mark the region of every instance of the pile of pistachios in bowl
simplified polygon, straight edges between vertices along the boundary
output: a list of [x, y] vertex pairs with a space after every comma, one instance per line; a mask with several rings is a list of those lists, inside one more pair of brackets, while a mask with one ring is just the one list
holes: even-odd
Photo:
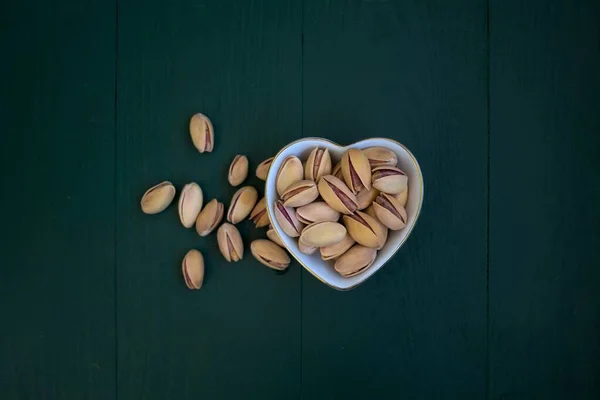
[[297, 156], [289, 156], [282, 163], [276, 177], [276, 190], [279, 197], [273, 208], [278, 223], [284, 233], [293, 238], [298, 238], [298, 247], [301, 252], [309, 255], [319, 251], [323, 260], [331, 260], [333, 269], [343, 277], [351, 277], [363, 272], [373, 264], [378, 252], [386, 243], [389, 230], [399, 230], [405, 228], [407, 221], [406, 205], [408, 193], [408, 176], [396, 166], [398, 161], [395, 152], [383, 147], [371, 147], [363, 150], [355, 148], [348, 149], [334, 167], [328, 149], [314, 148], [304, 163]]

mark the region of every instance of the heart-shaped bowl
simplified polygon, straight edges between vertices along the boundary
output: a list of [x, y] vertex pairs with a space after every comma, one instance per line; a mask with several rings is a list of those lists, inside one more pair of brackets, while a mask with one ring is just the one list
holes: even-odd
[[[279, 151], [272, 163], [266, 180], [265, 191], [267, 210], [271, 223], [276, 232], [286, 246], [291, 255], [308, 271], [322, 282], [338, 290], [349, 290], [355, 288], [379, 270], [400, 248], [405, 242], [414, 228], [421, 210], [424, 193], [424, 187], [421, 169], [414, 155], [403, 145], [393, 140], [384, 138], [372, 138], [360, 141], [345, 147], [323, 138], [303, 138], [289, 144]], [[328, 149], [334, 166], [340, 160], [343, 153], [350, 148], [363, 149], [378, 146], [387, 148], [396, 153], [398, 160], [398, 167], [408, 175], [408, 200], [405, 208], [407, 213], [407, 223], [405, 228], [397, 231], [390, 231], [386, 243], [382, 249], [378, 251], [377, 256], [372, 266], [356, 276], [348, 277], [342, 277], [334, 270], [332, 261], [325, 261], [321, 259], [318, 251], [311, 255], [302, 254], [298, 247], [297, 238], [288, 237], [284, 232], [274, 216], [274, 205], [278, 197], [276, 189], [276, 176], [283, 161], [289, 156], [295, 156], [305, 162], [309, 155], [310, 151], [316, 147]]]

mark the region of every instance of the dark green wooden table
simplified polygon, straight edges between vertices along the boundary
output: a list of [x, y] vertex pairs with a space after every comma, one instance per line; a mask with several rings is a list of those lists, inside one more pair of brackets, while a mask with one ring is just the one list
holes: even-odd
[[[0, 399], [374, 399], [600, 399], [600, 62], [600, 2], [556, 0], [514, 1], [257, 0], [107, 1], [94, 0], [6, 1], [0, 5], [2, 208], [4, 212], [0, 280]], [[248, 257], [236, 265], [226, 265], [216, 250], [214, 236], [203, 239], [179, 226], [175, 208], [151, 218], [140, 213], [138, 201], [146, 187], [170, 178], [178, 187], [195, 179], [208, 197], [228, 201], [234, 190], [224, 183], [228, 161], [239, 152], [248, 154], [253, 167], [286, 143], [303, 136], [323, 136], [344, 144], [370, 136], [389, 136], [407, 145], [419, 158], [427, 186], [422, 216], [408, 243], [385, 268], [357, 290], [343, 293], [327, 288], [294, 262], [287, 274], [278, 276]], [[194, 111], [209, 114], [216, 125], [215, 152], [199, 156], [189, 141], [186, 124]], [[192, 246], [204, 252], [208, 268], [205, 286], [198, 293], [186, 290], [179, 269], [182, 256]], [[240, 228], [247, 241], [263, 234], [244, 222]]]

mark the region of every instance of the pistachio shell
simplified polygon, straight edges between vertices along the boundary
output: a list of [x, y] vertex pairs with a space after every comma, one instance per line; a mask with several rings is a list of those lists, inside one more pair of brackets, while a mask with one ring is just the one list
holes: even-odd
[[373, 168], [372, 179], [373, 186], [382, 192], [390, 194], [399, 194], [407, 188], [408, 178], [406, 174], [401, 170], [399, 168], [387, 166]]
[[204, 260], [202, 254], [198, 250], [192, 249], [185, 256], [182, 262], [182, 274], [184, 278], [186, 286], [190, 289], [200, 289], [203, 283], [204, 273]]
[[277, 174], [276, 179], [276, 187], [277, 193], [281, 196], [286, 188], [294, 182], [299, 181], [303, 179], [304, 173], [302, 163], [297, 157], [293, 156], [288, 156], [283, 162]]
[[152, 187], [145, 192], [141, 200], [141, 208], [144, 213], [149, 214], [156, 214], [161, 212], [169, 206], [175, 196], [176, 190], [172, 183], [168, 181], [164, 181]]
[[307, 224], [314, 223], [312, 222], [330, 221], [334, 222], [338, 221], [340, 217], [340, 213], [329, 206], [326, 202], [322, 201], [317, 201], [300, 207], [296, 209], [296, 216], [300, 222]]
[[275, 217], [282, 229], [288, 236], [293, 237], [298, 237], [303, 230], [304, 226], [296, 217], [294, 210], [291, 208], [284, 206], [282, 201], [280, 200], [275, 203], [274, 207]]
[[280, 246], [284, 248], [286, 247], [285, 245], [275, 230], [276, 229], [271, 228], [267, 230], [266, 234], [269, 239], [270, 240]]
[[198, 113], [193, 115], [190, 121], [189, 128], [191, 137], [194, 145], [200, 153], [207, 152], [212, 152], [214, 145], [214, 133], [213, 126], [209, 118], [202, 114]]
[[230, 166], [228, 174], [228, 180], [231, 185], [235, 187], [241, 184], [246, 178], [248, 174], [248, 158], [244, 155], [236, 155], [233, 160]]
[[378, 220], [389, 229], [394, 230], [398, 230], [403, 228], [406, 226], [407, 218], [407, 214], [404, 208], [399, 204], [398, 200], [394, 197], [385, 193], [381, 193], [377, 198], [373, 204], [373, 207]]
[[223, 223], [219, 228], [217, 232], [217, 242], [221, 253], [228, 262], [236, 262], [242, 259], [244, 251], [243, 242], [240, 234], [238, 230], [234, 225], [227, 223]]
[[339, 212], [345, 214], [349, 214], [353, 212], [357, 209], [358, 205], [355, 195], [350, 190], [341, 180], [332, 175], [325, 175], [319, 181], [318, 186], [318, 190], [323, 199], [330, 207]]
[[353, 214], [344, 216], [343, 220], [349, 234], [355, 241], [363, 246], [377, 248], [381, 243], [380, 241], [383, 229], [380, 223], [374, 218], [360, 211], [357, 211]]
[[252, 242], [250, 247], [252, 255], [260, 262], [267, 267], [277, 270], [286, 270], [291, 260], [285, 250], [269, 240], [263, 239], [259, 239]]
[[304, 228], [299, 240], [308, 246], [321, 247], [328, 246], [337, 243], [343, 239], [346, 234], [346, 229], [341, 223], [325, 221], [326, 222], [318, 222], [311, 224]]
[[373, 263], [376, 257], [377, 251], [374, 249], [356, 244], [340, 257], [335, 263], [334, 268], [341, 276], [346, 277], [354, 276], [368, 269]]
[[223, 217], [224, 211], [224, 207], [223, 203], [218, 202], [217, 199], [213, 199], [207, 203], [199, 214], [196, 220], [196, 230], [198, 234], [202, 237], [206, 236], [212, 232], [218, 225], [221, 221]]
[[343, 154], [341, 161], [341, 168], [345, 183], [352, 192], [356, 194], [363, 188], [370, 189], [371, 187], [371, 168], [368, 159], [360, 149], [349, 149]]
[[337, 178], [343, 181], [343, 176], [341, 168], [341, 162], [338, 162], [333, 169], [331, 174]]
[[187, 228], [191, 228], [194, 224], [203, 206], [203, 193], [199, 185], [193, 182], [184, 186], [180, 194], [178, 205], [178, 211], [181, 223]]
[[363, 188], [356, 196], [358, 204], [358, 210], [362, 210], [368, 207], [375, 199], [379, 195], [379, 191], [373, 187], [370, 189]]
[[257, 166], [256, 171], [255, 173], [258, 178], [262, 180], [266, 180], [269, 170], [273, 160], [274, 160], [274, 157], [270, 157], [263, 161]]
[[317, 247], [307, 245], [300, 241], [298, 243], [299, 251], [305, 254], [310, 255], [315, 253], [317, 249]]
[[260, 228], [266, 226], [270, 223], [269, 217], [266, 208], [266, 200], [263, 196], [263, 198], [257, 202], [255, 206], [250, 215], [250, 219], [254, 222], [256, 228]]
[[246, 186], [239, 189], [232, 198], [227, 215], [227, 219], [231, 224], [236, 224], [245, 219], [250, 214], [256, 203], [258, 195], [256, 189], [251, 186]]
[[369, 161], [371, 168], [384, 165], [392, 166], [396, 166], [397, 162], [397, 157], [395, 153], [391, 150], [384, 147], [369, 147], [371, 148], [364, 149], [363, 152], [367, 157]]
[[381, 237], [379, 239], [379, 244], [376, 250], [380, 250], [385, 244], [387, 240], [388, 234], [388, 230], [378, 219], [375, 212], [374, 207], [375, 206], [371, 205], [365, 211], [366, 214], [370, 216], [378, 222], [380, 228], [379, 231], [381, 233]]
[[304, 178], [307, 180], [311, 180], [317, 182], [322, 176], [331, 174], [332, 166], [331, 158], [328, 149], [321, 149], [317, 147], [312, 150], [306, 162], [304, 173]]
[[319, 194], [316, 183], [311, 180], [303, 180], [290, 184], [284, 191], [281, 196], [281, 199], [286, 207], [298, 207], [303, 206], [312, 202], [319, 196]]
[[343, 254], [355, 244], [355, 242], [349, 234], [346, 234], [343, 239], [339, 242], [332, 245], [321, 247], [320, 250], [321, 258], [324, 260], [329, 260], [337, 258]]
[[406, 207], [408, 196], [408, 185], [405, 190], [394, 196], [402, 207]]

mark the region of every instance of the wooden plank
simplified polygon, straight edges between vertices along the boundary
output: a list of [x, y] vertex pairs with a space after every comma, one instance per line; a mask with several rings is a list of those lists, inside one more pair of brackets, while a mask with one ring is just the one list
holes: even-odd
[[111, 2], [84, 0], [77, 2], [59, 0], [54, 2], [34, 1], [4, 1], [0, 6], [0, 75], [0, 116], [3, 126], [0, 163], [3, 173], [3, 188], [0, 204], [3, 210], [2, 268], [0, 274], [0, 311], [3, 321], [0, 331], [0, 399], [106, 399], [115, 397], [114, 266], [114, 139], [115, 9]]
[[598, 111], [600, 84], [600, 63], [599, 42], [600, 4], [596, 1], [507, 1], [492, 1], [490, 10], [491, 46], [491, 166], [490, 241], [490, 399], [599, 399], [600, 346], [598, 339], [600, 324], [600, 299], [597, 293], [600, 282], [600, 234], [598, 230], [600, 194], [597, 173], [600, 169], [600, 118]]
[[391, 137], [407, 145], [420, 161], [425, 181], [425, 198], [422, 215], [415, 230], [403, 249], [380, 271], [362, 286], [346, 293], [336, 292], [305, 273], [303, 288], [303, 393], [306, 398], [370, 398], [375, 394], [381, 398], [482, 398], [485, 393], [486, 338], [487, 126], [487, 64], [486, 1], [441, 2], [369, 1], [307, 1], [304, 13], [304, 134], [327, 137], [342, 144], [373, 136]]
[[[172, 180], [179, 190], [187, 182], [196, 181], [203, 187], [205, 199], [217, 198], [227, 205], [235, 190], [226, 183], [229, 162], [240, 152], [250, 158], [252, 176], [249, 182], [262, 193], [263, 182], [254, 177], [254, 169], [260, 161], [275, 154], [284, 144], [301, 136], [301, 10], [299, 1], [186, 1], [174, 2], [121, 0], [119, 5], [118, 100], [118, 234], [118, 389], [120, 398], [166, 399], [207, 398], [293, 398], [300, 390], [300, 266], [295, 263], [285, 275], [278, 275], [254, 261], [249, 250], [250, 240], [265, 235], [248, 221], [238, 224], [247, 246], [244, 260], [236, 264], [226, 264], [216, 246], [216, 234], [201, 239], [194, 230], [186, 230], [179, 224], [175, 205], [160, 215], [146, 216], [139, 210], [139, 199], [146, 188], [162, 180]], [[210, 115], [215, 126], [215, 147], [212, 153], [199, 154], [192, 145], [188, 131], [188, 119], [195, 111]], [[204, 253], [207, 271], [205, 283], [200, 291], [190, 291], [185, 287], [180, 270], [182, 257], [192, 247]]]

